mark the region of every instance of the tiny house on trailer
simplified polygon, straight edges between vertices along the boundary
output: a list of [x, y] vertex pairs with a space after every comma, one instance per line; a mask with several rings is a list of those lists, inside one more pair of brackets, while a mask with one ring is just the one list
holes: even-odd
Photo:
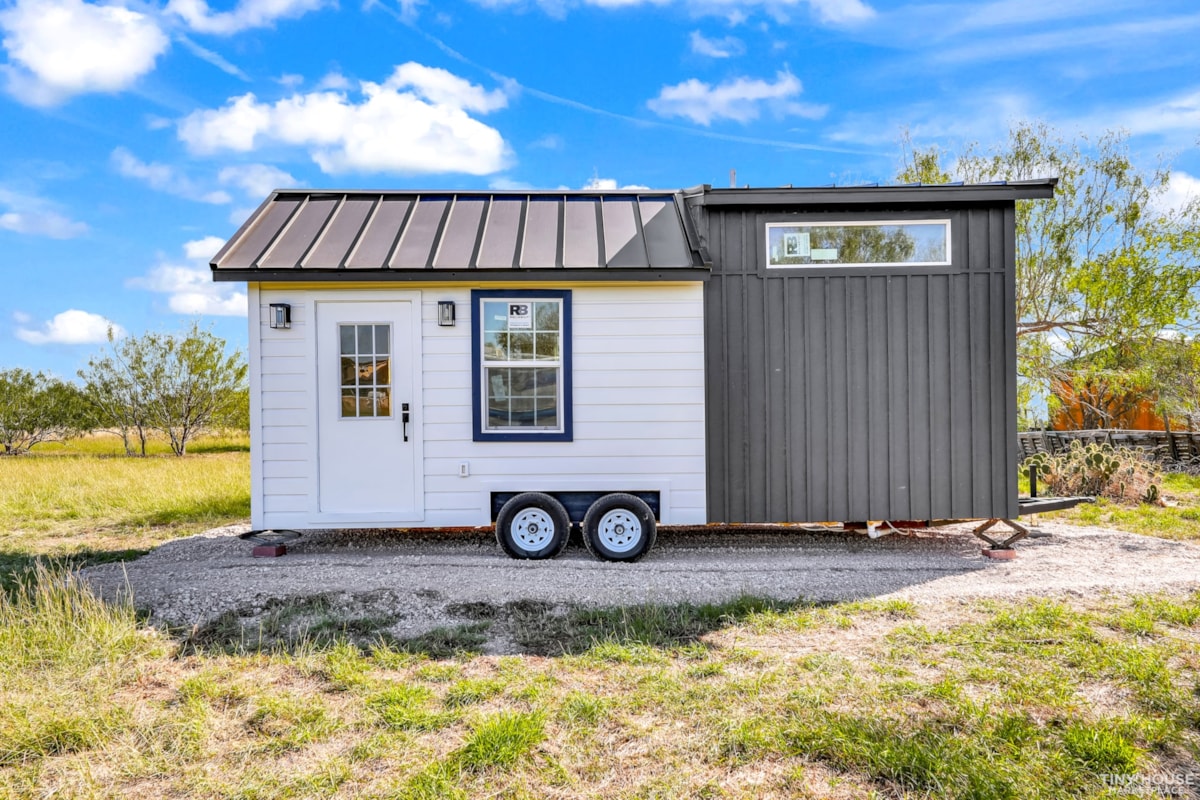
[[250, 335], [252, 526], [255, 530], [496, 526], [499, 543], [513, 557], [544, 558], [562, 551], [571, 522], [580, 522], [590, 551], [608, 560], [634, 560], [653, 546], [656, 524], [1017, 518], [1014, 201], [1053, 196], [1054, 180], [979, 185], [695, 190], [671, 192], [451, 192], [275, 191], [210, 262], [215, 280], [248, 283]]

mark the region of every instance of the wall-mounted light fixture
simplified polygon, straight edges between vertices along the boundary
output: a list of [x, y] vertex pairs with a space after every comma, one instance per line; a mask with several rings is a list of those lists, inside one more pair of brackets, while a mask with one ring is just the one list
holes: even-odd
[[456, 314], [454, 301], [450, 300], [443, 300], [438, 302], [438, 325], [444, 327], [453, 327], [455, 323]]
[[270, 309], [270, 315], [269, 324], [271, 329], [289, 329], [291, 324], [291, 308], [289, 304], [283, 303], [271, 303], [269, 307]]

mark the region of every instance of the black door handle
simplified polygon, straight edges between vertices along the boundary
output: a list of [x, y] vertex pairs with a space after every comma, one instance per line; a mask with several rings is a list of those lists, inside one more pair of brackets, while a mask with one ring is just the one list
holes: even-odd
[[403, 437], [403, 441], [407, 442], [409, 438], [408, 435], [408, 427], [410, 420], [409, 403], [402, 403], [402, 415]]

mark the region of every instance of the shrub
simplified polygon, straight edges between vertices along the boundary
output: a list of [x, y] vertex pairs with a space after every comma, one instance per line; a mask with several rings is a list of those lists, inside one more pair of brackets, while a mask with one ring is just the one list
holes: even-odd
[[1035, 469], [1037, 477], [1053, 493], [1060, 496], [1078, 496], [1082, 495], [1104, 497], [1121, 504], [1151, 503], [1161, 505], [1161, 473], [1158, 464], [1142, 452], [1126, 448], [1115, 448], [1108, 444], [1084, 444], [1075, 440], [1067, 452], [1057, 455], [1040, 453], [1027, 460], [1026, 465]]

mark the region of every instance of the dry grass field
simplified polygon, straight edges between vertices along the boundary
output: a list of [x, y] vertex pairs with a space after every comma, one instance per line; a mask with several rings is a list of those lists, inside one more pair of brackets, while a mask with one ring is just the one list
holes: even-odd
[[[0, 460], [0, 542], [6, 586], [0, 600], [0, 797], [405, 798], [617, 798], [904, 797], [999, 798], [1120, 797], [1154, 786], [1197, 792], [1166, 783], [1200, 771], [1200, 594], [957, 602], [937, 607], [892, 600], [818, 606], [746, 599], [719, 606], [656, 606], [574, 612], [529, 635], [559, 643], [561, 656], [481, 656], [470, 636], [434, 636], [355, 647], [334, 628], [264, 652], [187, 641], [187, 632], [148, 628], [132, 606], [103, 604], [78, 585], [65, 566], [129, 557], [164, 540], [246, 517], [248, 509], [245, 443], [217, 439], [184, 458], [127, 459], [98, 452], [95, 441], [30, 457]], [[44, 555], [66, 557], [66, 564], [37, 565]], [[1166, 533], [1180, 536], [1181, 514]]]

